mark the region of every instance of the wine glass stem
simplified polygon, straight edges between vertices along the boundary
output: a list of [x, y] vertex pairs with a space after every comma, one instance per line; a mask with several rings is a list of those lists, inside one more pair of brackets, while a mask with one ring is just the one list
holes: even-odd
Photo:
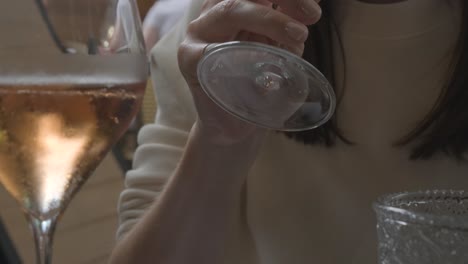
[[44, 220], [38, 219], [30, 215], [29, 220], [30, 224], [33, 231], [36, 248], [36, 264], [50, 264], [52, 259], [52, 244], [56, 223], [56, 217]]

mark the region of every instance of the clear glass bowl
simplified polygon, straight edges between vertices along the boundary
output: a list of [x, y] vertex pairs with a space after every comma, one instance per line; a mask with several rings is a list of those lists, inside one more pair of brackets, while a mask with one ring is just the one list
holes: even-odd
[[455, 264], [468, 264], [468, 191], [440, 190], [424, 191], [392, 194], [381, 197], [373, 206], [377, 216], [377, 221], [379, 260], [379, 264], [430, 264], [434, 263]]

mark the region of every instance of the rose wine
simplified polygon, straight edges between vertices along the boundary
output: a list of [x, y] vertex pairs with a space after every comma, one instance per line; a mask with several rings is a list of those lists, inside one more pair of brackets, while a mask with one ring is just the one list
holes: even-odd
[[4, 83], [0, 82], [0, 182], [21, 205], [27, 213], [38, 219], [47, 219], [61, 213], [73, 195], [95, 169], [111, 147], [126, 130], [138, 111], [144, 91], [145, 83], [136, 83], [121, 85], [109, 85], [110, 81], [101, 81], [67, 85], [43, 82], [33, 85], [21, 83]]

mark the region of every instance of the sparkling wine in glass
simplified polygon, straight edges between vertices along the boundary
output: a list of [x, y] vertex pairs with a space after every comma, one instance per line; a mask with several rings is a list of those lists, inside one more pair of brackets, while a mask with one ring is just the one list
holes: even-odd
[[142, 100], [148, 71], [138, 12], [134, 0], [95, 0], [91, 1], [71, 0], [17, 0], [0, 2], [0, 128], [0, 182], [19, 204], [26, 215], [34, 234], [38, 263], [50, 264], [53, 233], [57, 222], [73, 196], [85, 182], [113, 145], [126, 130], [136, 115]]
[[330, 119], [335, 109], [336, 101], [334, 91], [324, 75], [311, 64], [294, 54], [283, 49], [264, 44], [251, 42], [234, 41], [214, 45], [206, 51], [198, 66], [198, 77], [202, 88], [211, 99], [226, 111], [243, 120], [268, 129], [287, 131], [301, 131], [315, 128], [323, 124]]

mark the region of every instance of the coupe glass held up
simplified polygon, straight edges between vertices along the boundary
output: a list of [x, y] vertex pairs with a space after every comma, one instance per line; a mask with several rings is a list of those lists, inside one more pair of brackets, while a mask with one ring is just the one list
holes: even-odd
[[113, 145], [129, 126], [140, 106], [147, 77], [148, 69], [138, 13], [134, 0], [101, 0], [91, 1], [69, 0], [16, 0], [12, 1], [0, 1], [0, 92], [0, 182], [16, 200], [25, 213], [33, 231], [37, 248], [37, 263], [50, 263], [52, 258], [51, 252], [53, 233], [57, 222], [69, 202]]

